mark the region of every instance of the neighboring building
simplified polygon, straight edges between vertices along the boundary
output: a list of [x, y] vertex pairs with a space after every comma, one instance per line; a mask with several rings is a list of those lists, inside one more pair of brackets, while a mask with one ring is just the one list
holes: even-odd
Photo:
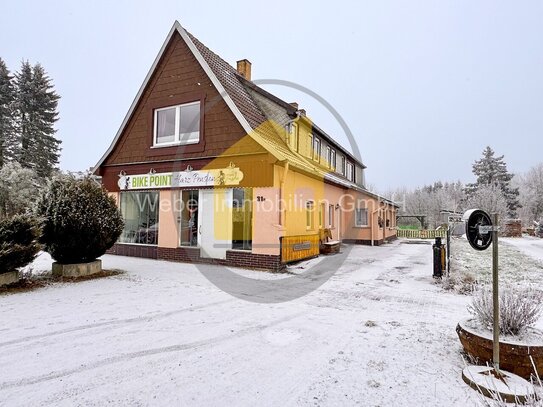
[[396, 205], [366, 190], [364, 183], [364, 165], [311, 121], [295, 103], [286, 103], [251, 82], [251, 63], [245, 59], [237, 62], [237, 71], [175, 22], [111, 145], [93, 170], [118, 202], [125, 221], [125, 228], [118, 243], [112, 248], [111, 253], [172, 260], [215, 263], [277, 270], [281, 268], [287, 252], [296, 252], [294, 257], [301, 258], [314, 255], [326, 228], [332, 239], [350, 243], [378, 244], [396, 237]]

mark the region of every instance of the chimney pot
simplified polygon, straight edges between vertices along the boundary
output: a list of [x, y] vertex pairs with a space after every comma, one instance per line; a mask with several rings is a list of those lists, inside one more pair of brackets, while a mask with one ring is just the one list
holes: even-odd
[[237, 61], [237, 72], [247, 80], [251, 81], [251, 63], [250, 61], [246, 59], [242, 59], [242, 60]]

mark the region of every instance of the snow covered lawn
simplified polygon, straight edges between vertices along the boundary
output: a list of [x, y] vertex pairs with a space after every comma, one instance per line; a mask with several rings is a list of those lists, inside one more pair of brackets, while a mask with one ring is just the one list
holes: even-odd
[[501, 238], [508, 244], [514, 246], [522, 252], [535, 259], [540, 261], [543, 266], [543, 239], [541, 238], [529, 236], [524, 236], [521, 238]]
[[[194, 265], [112, 256], [103, 256], [104, 268], [126, 270], [124, 274], [76, 283], [57, 283], [34, 291], [0, 296], [2, 323], [0, 327], [0, 404], [8, 406], [27, 405], [186, 405], [247, 406], [342, 405], [385, 406], [420, 405], [463, 406], [477, 404], [478, 397], [461, 380], [463, 364], [455, 328], [457, 322], [468, 315], [465, 307], [470, 297], [444, 291], [432, 281], [431, 245], [395, 243], [379, 247], [356, 246], [334, 276], [317, 290], [301, 298], [285, 303], [261, 304], [244, 301], [218, 290]], [[240, 271], [243, 275], [255, 278], [285, 278], [260, 272]], [[35, 268], [48, 264], [47, 258], [42, 257]], [[221, 273], [220, 267], [208, 266], [209, 270]]]
[[[543, 281], [543, 239], [525, 237], [521, 238], [499, 238], [499, 272], [500, 280], [506, 282], [528, 282], [540, 285]], [[453, 238], [451, 242], [451, 274], [468, 274], [478, 281], [491, 281], [492, 275], [492, 248], [483, 251], [473, 250], [465, 238]]]

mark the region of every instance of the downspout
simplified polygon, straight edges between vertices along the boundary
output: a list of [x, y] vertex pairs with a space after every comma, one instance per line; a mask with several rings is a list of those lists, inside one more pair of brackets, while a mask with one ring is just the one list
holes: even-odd
[[342, 242], [341, 233], [341, 207], [338, 203], [337, 207], [338, 211], [337, 219], [338, 237], [338, 241]]
[[385, 208], [383, 212], [384, 213], [383, 226], [383, 242], [386, 242], [386, 238], [387, 220], [387, 215], [388, 209], [386, 205]]
[[286, 219], [286, 212], [282, 206], [283, 201], [282, 200], [285, 181], [289, 171], [289, 162], [287, 161], [286, 160], [285, 164], [280, 181], [279, 200], [279, 211], [280, 209], [279, 216], [279, 226], [284, 227]]
[[377, 198], [377, 209], [373, 210], [371, 216], [371, 246], [374, 246], [374, 235], [375, 223], [374, 221], [375, 215], [379, 210], [380, 200], [381, 199]]

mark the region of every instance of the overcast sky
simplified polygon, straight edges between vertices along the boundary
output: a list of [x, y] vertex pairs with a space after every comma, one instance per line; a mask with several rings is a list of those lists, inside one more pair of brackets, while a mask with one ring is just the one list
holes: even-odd
[[[12, 71], [17, 70], [22, 59], [41, 63], [51, 76], [60, 95], [58, 135], [62, 142], [61, 169], [84, 170], [94, 165], [108, 147], [175, 19], [207, 46], [233, 65], [237, 59], [248, 58], [253, 64], [253, 79], [283, 79], [305, 86], [327, 100], [343, 117], [354, 134], [367, 170], [367, 181], [382, 191], [395, 187], [424, 185], [437, 179], [471, 181], [471, 163], [480, 156], [484, 147], [489, 144], [500, 154], [505, 154], [510, 170], [521, 173], [542, 160], [543, 103], [543, 1], [382, 1], [330, 2], [276, 1], [272, 2], [242, 1], [123, 1], [40, 1], [9, 2], [0, 15], [0, 55]], [[316, 101], [291, 89], [275, 87], [267, 88], [288, 101], [297, 101], [319, 125], [344, 144], [349, 144], [334, 118]]]

